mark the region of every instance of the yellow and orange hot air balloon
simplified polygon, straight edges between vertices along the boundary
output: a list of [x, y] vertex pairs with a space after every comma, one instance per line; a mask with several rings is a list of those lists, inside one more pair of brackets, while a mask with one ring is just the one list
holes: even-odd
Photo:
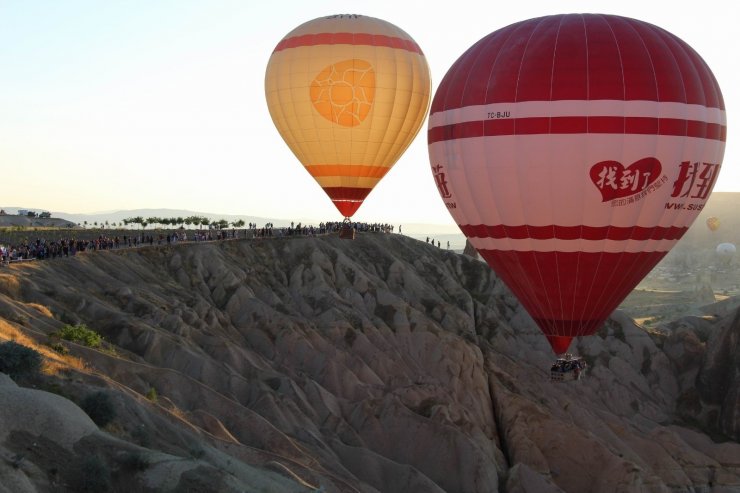
[[707, 227], [713, 232], [719, 229], [721, 223], [718, 217], [712, 216], [707, 219], [706, 222]]
[[429, 106], [431, 87], [429, 67], [421, 49], [409, 35], [391, 23], [375, 18], [358, 15], [336, 15], [314, 19], [299, 26], [282, 39], [274, 50], [267, 65], [265, 80], [266, 99], [271, 116], [279, 132], [298, 159], [324, 190], [344, 217], [351, 217], [380, 180], [398, 160], [420, 130]]

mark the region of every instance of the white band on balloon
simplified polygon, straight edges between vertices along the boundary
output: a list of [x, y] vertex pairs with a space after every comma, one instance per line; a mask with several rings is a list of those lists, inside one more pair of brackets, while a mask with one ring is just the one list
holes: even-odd
[[573, 240], [551, 239], [542, 240], [530, 239], [490, 238], [480, 238], [470, 237], [469, 240], [476, 249], [483, 250], [494, 250], [528, 252], [553, 252], [620, 253], [668, 252], [679, 240], [646, 240], [642, 241], [634, 240], [591, 240], [579, 239]]
[[532, 101], [505, 103], [497, 103], [485, 105], [474, 105], [433, 113], [429, 117], [429, 129], [441, 126], [467, 122], [514, 118], [569, 117], [632, 117], [659, 118], [706, 122], [712, 124], [726, 125], [726, 112], [717, 108], [707, 107], [702, 105], [673, 102], [606, 100], [562, 100], [558, 101]]

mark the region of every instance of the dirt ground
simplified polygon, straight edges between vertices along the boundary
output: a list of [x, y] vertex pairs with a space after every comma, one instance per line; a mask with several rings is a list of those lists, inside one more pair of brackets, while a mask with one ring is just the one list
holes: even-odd
[[687, 266], [670, 258], [667, 258], [652, 271], [621, 304], [620, 308], [641, 324], [649, 327], [664, 320], [670, 320], [685, 316], [707, 316], [707, 305], [726, 300], [729, 305], [740, 306], [740, 268], [735, 261], [721, 264], [710, 259]]

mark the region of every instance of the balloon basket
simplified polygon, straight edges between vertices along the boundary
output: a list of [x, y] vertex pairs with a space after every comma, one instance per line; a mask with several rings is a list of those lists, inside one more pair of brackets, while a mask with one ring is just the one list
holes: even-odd
[[584, 375], [587, 367], [587, 363], [583, 358], [566, 353], [566, 354], [556, 360], [551, 367], [550, 372], [550, 380], [554, 382], [576, 381], [581, 379]]
[[349, 220], [345, 219], [343, 223], [339, 232], [339, 239], [355, 240], [355, 230]]

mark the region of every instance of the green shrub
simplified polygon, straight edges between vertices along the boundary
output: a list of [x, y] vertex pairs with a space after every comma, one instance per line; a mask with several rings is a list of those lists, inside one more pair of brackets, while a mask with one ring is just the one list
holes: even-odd
[[72, 481], [72, 491], [88, 493], [101, 493], [111, 491], [112, 486], [110, 469], [106, 463], [98, 456], [89, 456], [83, 460], [76, 472]]
[[56, 352], [62, 355], [66, 355], [69, 353], [69, 349], [61, 343], [57, 342], [49, 344], [49, 347]]
[[93, 348], [99, 348], [102, 343], [102, 337], [98, 333], [91, 329], [90, 329], [84, 324], [71, 325], [67, 324], [58, 331], [52, 334], [62, 339], [74, 342]]
[[356, 331], [352, 328], [347, 328], [345, 332], [344, 339], [347, 346], [352, 347], [356, 339], [357, 339], [357, 335]]
[[146, 426], [142, 424], [131, 431], [131, 436], [133, 439], [133, 441], [143, 447], [149, 447], [152, 443], [152, 439], [150, 431], [146, 427]]
[[195, 459], [200, 459], [204, 457], [206, 453], [206, 452], [200, 444], [194, 443], [192, 444], [191, 444], [188, 451], [190, 456]]
[[26, 346], [17, 343], [13, 341], [8, 341], [0, 345], [0, 371], [7, 374], [14, 379], [21, 377], [28, 377], [37, 375], [41, 369], [42, 361], [42, 356], [35, 350]]
[[116, 412], [112, 400], [108, 394], [102, 391], [98, 391], [87, 395], [80, 404], [80, 406], [99, 427], [103, 427], [112, 421], [116, 416]]
[[149, 391], [147, 392], [146, 397], [149, 400], [154, 403], [156, 403], [158, 399], [158, 395], [155, 387], [150, 387]]
[[121, 464], [123, 468], [129, 471], [144, 471], [150, 467], [150, 462], [148, 458], [140, 452], [130, 452], [125, 454], [121, 460]]
[[38, 387], [42, 390], [59, 395], [69, 400], [72, 400], [72, 397], [66, 392], [62, 386], [55, 382], [47, 382], [42, 384]]

